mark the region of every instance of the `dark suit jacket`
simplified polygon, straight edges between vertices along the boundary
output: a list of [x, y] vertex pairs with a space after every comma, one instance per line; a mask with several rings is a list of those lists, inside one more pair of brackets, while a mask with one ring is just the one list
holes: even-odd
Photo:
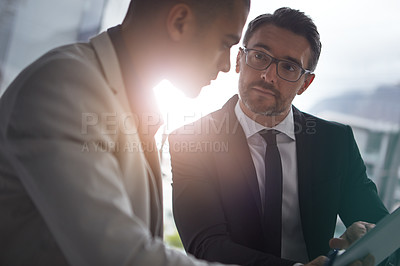
[[[175, 221], [185, 249], [199, 258], [208, 260], [249, 265], [293, 265], [294, 262], [280, 259], [263, 252], [263, 242], [268, 240], [263, 238], [261, 220], [261, 203], [255, 169], [244, 133], [234, 112], [238, 98], [236, 94], [219, 110], [203, 118], [172, 133], [169, 137], [173, 177], [173, 207]], [[328, 241], [333, 237], [338, 213], [346, 227], [359, 220], [375, 223], [388, 213], [378, 196], [375, 184], [366, 176], [366, 169], [349, 126], [326, 121], [302, 112], [293, 107], [298, 165], [298, 186], [302, 227], [308, 254], [310, 260], [329, 251]]]

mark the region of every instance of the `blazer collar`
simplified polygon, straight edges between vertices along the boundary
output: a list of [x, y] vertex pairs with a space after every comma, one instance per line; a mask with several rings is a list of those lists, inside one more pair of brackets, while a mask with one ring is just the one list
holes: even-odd
[[[139, 102], [143, 100], [144, 95], [139, 94], [131, 95], [128, 91], [123, 78], [123, 75], [117, 53], [112, 41], [110, 38], [109, 33], [104, 32], [89, 40], [97, 55], [97, 59], [102, 69], [103, 74], [108, 83], [111, 90], [113, 91], [125, 113], [119, 115], [127, 115], [136, 114], [139, 119], [127, 119], [126, 122], [133, 123], [133, 125], [138, 131], [141, 141], [146, 141], [150, 144], [149, 147], [155, 148], [154, 135], [159, 126], [147, 127], [146, 121], [152, 117], [143, 115], [146, 114], [146, 110], [136, 108], [132, 108], [132, 101]], [[158, 154], [156, 150], [155, 154], [151, 154], [151, 158], [143, 155], [145, 161], [149, 179], [149, 185], [152, 195], [151, 231], [155, 234], [160, 236], [162, 231], [162, 196], [161, 173], [159, 166]], [[150, 107], [153, 108], [155, 105]]]
[[[221, 156], [220, 160], [234, 160], [235, 164], [231, 163], [232, 167], [231, 171], [233, 176], [245, 178], [247, 182], [259, 210], [260, 214], [262, 209], [256, 173], [245, 134], [236, 116], [234, 109], [239, 99], [237, 95], [233, 95], [225, 104], [220, 111], [214, 112], [212, 116], [219, 128], [227, 130], [224, 134], [215, 134], [222, 140], [229, 141], [229, 155], [225, 155], [226, 159]], [[296, 146], [298, 166], [298, 180], [301, 218], [303, 222], [303, 230], [305, 237], [312, 233], [311, 223], [305, 221], [311, 221], [312, 213], [311, 182], [312, 178], [310, 154], [311, 148], [310, 137], [315, 129], [312, 121], [307, 121], [303, 113], [293, 106], [292, 108], [294, 123], [294, 129], [296, 140]]]
[[142, 85], [139, 81], [135, 67], [126, 44], [125, 43], [122, 36], [122, 28], [120, 24], [116, 26], [108, 29], [107, 32], [115, 50], [121, 71], [123, 81], [125, 85], [126, 91], [132, 111], [138, 114], [139, 124], [139, 131], [142, 137], [148, 137], [152, 138], [163, 123], [163, 119], [158, 107], [152, 88]]
[[223, 169], [224, 173], [223, 176], [229, 176], [229, 178], [234, 178], [245, 179], [247, 184], [250, 189], [251, 194], [257, 206], [260, 216], [262, 212], [261, 200], [256, 173], [245, 134], [237, 118], [234, 110], [239, 98], [238, 95], [233, 95], [221, 109], [213, 114], [213, 118], [220, 127], [220, 129], [227, 130], [224, 134], [214, 134], [220, 137], [220, 141], [228, 141], [229, 145], [229, 153], [219, 156], [219, 160], [223, 160], [222, 165], [231, 165], [231, 169]]
[[312, 167], [313, 155], [313, 150], [312, 136], [317, 133], [315, 131], [316, 122], [312, 119], [307, 119], [302, 112], [293, 106], [294, 121], [295, 125], [296, 145], [298, 176], [298, 187], [300, 211], [303, 233], [307, 248], [309, 258], [313, 257], [312, 252], [309, 248], [313, 246], [312, 237], [314, 231], [313, 224], [312, 193], [312, 186], [313, 174]]
[[256, 134], [260, 131], [264, 129], [274, 129], [284, 134], [291, 139], [295, 141], [293, 112], [292, 107], [287, 116], [278, 124], [272, 128], [266, 127], [256, 122], [245, 114], [238, 103], [237, 103], [235, 107], [235, 113], [245, 133], [247, 139]]
[[130, 111], [130, 106], [126, 92], [125, 83], [124, 85], [122, 74], [117, 55], [110, 38], [107, 32], [103, 32], [90, 40], [90, 43], [96, 52], [98, 61], [103, 71], [103, 73], [108, 83], [110, 88], [116, 95], [124, 110]]
[[[229, 165], [228, 169], [220, 169], [222, 178], [228, 178], [245, 179], [244, 186], [247, 183], [250, 193], [256, 204], [260, 215], [262, 214], [261, 201], [256, 174], [249, 148], [247, 143], [245, 134], [235, 114], [234, 109], [238, 100], [238, 96], [234, 95], [220, 110], [212, 114], [213, 123], [217, 125], [220, 130], [228, 130], [222, 134], [213, 134], [221, 141], [228, 141], [229, 145], [229, 153], [216, 157], [218, 162], [222, 165]], [[298, 166], [298, 186], [300, 206], [300, 212], [304, 237], [310, 258], [312, 257], [311, 253], [313, 229], [313, 220], [311, 184], [313, 179], [312, 166], [312, 156], [313, 152], [312, 141], [312, 137], [315, 133], [315, 122], [312, 118], [308, 119], [303, 113], [293, 106], [292, 108], [296, 141], [296, 147]]]

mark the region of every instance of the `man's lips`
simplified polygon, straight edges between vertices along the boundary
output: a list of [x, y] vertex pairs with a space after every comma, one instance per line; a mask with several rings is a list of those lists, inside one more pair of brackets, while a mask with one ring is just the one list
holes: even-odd
[[219, 75], [217, 75], [213, 76], [208, 82], [207, 85], [210, 85], [212, 81], [216, 80], [218, 76]]
[[268, 95], [276, 97], [276, 96], [275, 92], [269, 89], [264, 88], [262, 87], [254, 86], [256, 87], [252, 87], [252, 89], [257, 91], [258, 92], [262, 94]]

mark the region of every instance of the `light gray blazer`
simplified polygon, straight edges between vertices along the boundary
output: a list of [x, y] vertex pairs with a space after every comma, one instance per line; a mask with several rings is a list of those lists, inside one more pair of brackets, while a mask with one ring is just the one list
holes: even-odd
[[[160, 239], [154, 239], [151, 234], [160, 235], [162, 231], [162, 206], [160, 197], [151, 198], [150, 190], [155, 188], [154, 175], [142, 151], [132, 111], [129, 105], [117, 57], [107, 32], [94, 37], [89, 43], [69, 45], [50, 51], [25, 69], [10, 86], [0, 101], [0, 265], [154, 265], [206, 265], [180, 252], [166, 248]], [[156, 208], [157, 217], [151, 217], [151, 208]], [[151, 229], [152, 219], [156, 219], [155, 227]]]

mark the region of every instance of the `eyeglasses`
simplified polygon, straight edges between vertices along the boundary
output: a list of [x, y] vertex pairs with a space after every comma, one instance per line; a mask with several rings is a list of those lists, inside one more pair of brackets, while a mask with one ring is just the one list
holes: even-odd
[[295, 82], [299, 80], [301, 76], [305, 73], [313, 73], [309, 70], [304, 69], [296, 63], [284, 60], [280, 60], [273, 57], [265, 53], [255, 49], [239, 48], [244, 51], [246, 58], [246, 64], [252, 68], [258, 70], [264, 70], [268, 68], [272, 63], [276, 63], [276, 72], [278, 76], [284, 80], [291, 82]]

